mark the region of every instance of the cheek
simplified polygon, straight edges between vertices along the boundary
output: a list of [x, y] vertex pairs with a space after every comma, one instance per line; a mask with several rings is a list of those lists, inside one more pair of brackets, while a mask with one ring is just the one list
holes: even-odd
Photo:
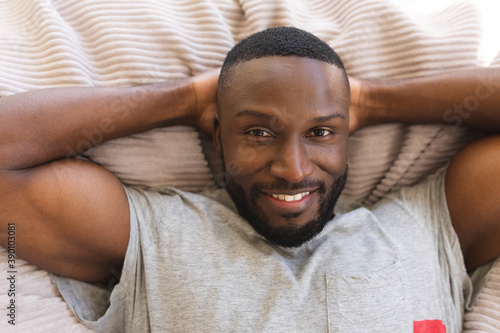
[[234, 179], [237, 180], [244, 177], [255, 174], [262, 170], [269, 162], [269, 156], [271, 155], [268, 150], [261, 146], [253, 146], [234, 140], [229, 144], [223, 146], [223, 155], [226, 169], [226, 173]]
[[317, 149], [315, 152], [314, 158], [312, 162], [320, 169], [325, 172], [336, 177], [344, 173], [347, 161], [347, 145], [335, 145], [331, 146], [326, 149]]

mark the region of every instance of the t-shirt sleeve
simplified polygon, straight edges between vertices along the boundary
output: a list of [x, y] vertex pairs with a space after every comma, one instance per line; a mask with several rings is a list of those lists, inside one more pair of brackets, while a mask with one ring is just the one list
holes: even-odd
[[[147, 307], [145, 293], [141, 293], [144, 287], [144, 281], [142, 275], [142, 259], [140, 255], [138, 219], [135, 208], [138, 201], [145, 201], [142, 193], [133, 189], [126, 188], [130, 210], [130, 234], [128, 247], [121, 272], [115, 270], [111, 272], [113, 277], [108, 284], [93, 284], [79, 281], [55, 275], [51, 276], [65, 301], [80, 321], [89, 328], [99, 332], [140, 332], [148, 330]], [[144, 327], [133, 327], [138, 324]], [[138, 316], [143, 318], [136, 318]]]
[[459, 240], [452, 223], [447, 204], [445, 190], [445, 170], [444, 170], [417, 185], [402, 188], [400, 191], [390, 196], [396, 203], [410, 214], [415, 222], [428, 233], [428, 237], [434, 240], [442, 273], [443, 279], [448, 279], [450, 284], [457, 284], [457, 288], [451, 287], [451, 290], [462, 291], [454, 296], [454, 299], [461, 302], [465, 308], [469, 307], [473, 295], [472, 284], [466, 270], [462, 252]]

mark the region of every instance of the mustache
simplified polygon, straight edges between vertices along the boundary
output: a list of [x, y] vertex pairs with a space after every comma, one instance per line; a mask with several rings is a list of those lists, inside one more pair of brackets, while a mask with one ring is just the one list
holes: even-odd
[[278, 190], [290, 190], [288, 191], [306, 189], [317, 188], [320, 193], [326, 190], [326, 184], [322, 181], [307, 180], [303, 180], [298, 183], [290, 183], [285, 180], [279, 180], [271, 183], [256, 183], [252, 185], [251, 190], [252, 193], [258, 193], [262, 191], [271, 190], [277, 191]]

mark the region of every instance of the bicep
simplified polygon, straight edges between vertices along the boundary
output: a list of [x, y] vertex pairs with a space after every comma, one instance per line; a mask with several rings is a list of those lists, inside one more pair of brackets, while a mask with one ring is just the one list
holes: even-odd
[[466, 147], [455, 156], [448, 167], [445, 184], [447, 203], [454, 228], [459, 238], [467, 268], [473, 269], [495, 258], [500, 255], [500, 135], [486, 137], [476, 141]]
[[16, 226], [16, 254], [30, 262], [56, 274], [93, 282], [103, 281], [112, 274], [113, 268], [121, 266], [127, 247], [129, 234], [129, 211], [127, 198], [124, 188], [116, 177], [104, 169], [90, 162], [72, 159], [66, 159], [50, 163], [22, 171], [3, 171], [1, 183], [2, 187], [0, 214], [2, 222], [2, 244], [6, 244], [7, 225]]

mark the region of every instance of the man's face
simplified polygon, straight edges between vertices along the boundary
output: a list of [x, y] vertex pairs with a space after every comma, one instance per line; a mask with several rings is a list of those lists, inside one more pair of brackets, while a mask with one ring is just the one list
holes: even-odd
[[241, 215], [262, 235], [272, 242], [282, 246], [298, 246], [316, 235], [333, 216], [333, 207], [344, 186], [347, 173], [347, 149], [349, 94], [341, 70], [325, 62], [299, 57], [266, 57], [241, 63], [231, 69], [225, 90], [219, 101], [219, 122], [215, 130], [214, 140], [217, 148], [223, 159], [229, 184], [227, 189]]

